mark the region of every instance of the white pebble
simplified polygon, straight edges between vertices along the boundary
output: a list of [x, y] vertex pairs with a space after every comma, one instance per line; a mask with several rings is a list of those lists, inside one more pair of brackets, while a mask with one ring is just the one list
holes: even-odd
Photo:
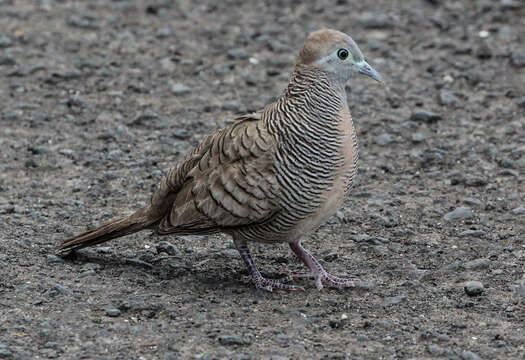
[[490, 35], [488, 31], [484, 30], [481, 30], [478, 34], [480, 38], [486, 38], [490, 36], [488, 35]]

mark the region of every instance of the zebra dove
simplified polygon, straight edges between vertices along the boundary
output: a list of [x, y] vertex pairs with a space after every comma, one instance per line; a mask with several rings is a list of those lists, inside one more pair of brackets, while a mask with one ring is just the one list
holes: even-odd
[[[354, 280], [330, 275], [314, 257], [301, 246], [301, 238], [320, 226], [342, 206], [345, 194], [350, 190], [357, 167], [358, 155], [356, 134], [346, 100], [345, 83], [356, 74], [362, 74], [381, 82], [381, 77], [365, 60], [361, 52], [351, 37], [336, 30], [320, 30], [310, 34], [300, 52], [288, 85], [282, 97], [258, 112], [240, 117], [230, 125], [208, 136], [175, 167], [171, 168], [160, 183], [149, 205], [124, 218], [113, 220], [95, 229], [66, 240], [58, 250], [60, 254], [101, 243], [145, 229], [152, 229], [159, 234], [207, 234], [221, 232], [232, 236], [235, 246], [250, 271], [248, 278], [259, 289], [305, 290], [287, 282], [296, 277], [312, 276], [319, 291], [325, 286], [340, 288], [355, 286]], [[281, 280], [268, 279], [262, 276], [253, 261], [247, 246], [250, 241], [269, 243], [288, 243], [294, 253], [311, 271], [306, 274], [295, 274]]]

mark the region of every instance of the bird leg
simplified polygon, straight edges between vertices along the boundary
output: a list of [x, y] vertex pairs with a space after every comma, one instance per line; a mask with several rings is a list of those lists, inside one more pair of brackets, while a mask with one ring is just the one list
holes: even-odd
[[255, 287], [271, 291], [274, 289], [285, 290], [304, 290], [304, 288], [297, 286], [286, 284], [281, 282], [277, 280], [264, 278], [260, 272], [255, 265], [251, 256], [248, 248], [245, 241], [234, 240], [235, 246], [248, 268], [250, 272], [249, 276], [245, 277], [245, 279], [253, 283]]
[[353, 287], [355, 286], [355, 279], [337, 277], [329, 274], [315, 258], [303, 248], [300, 242], [289, 243], [292, 250], [301, 261], [311, 270], [311, 274], [306, 274], [302, 273], [289, 275], [288, 279], [304, 277], [314, 277], [317, 289], [320, 290], [323, 288], [323, 283], [330, 287], [340, 288]]

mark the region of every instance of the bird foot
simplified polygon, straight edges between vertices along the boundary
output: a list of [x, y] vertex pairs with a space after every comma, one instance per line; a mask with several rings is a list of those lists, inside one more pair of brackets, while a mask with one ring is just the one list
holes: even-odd
[[292, 273], [285, 277], [282, 281], [287, 282], [291, 281], [295, 279], [306, 278], [314, 278], [318, 290], [322, 289], [324, 283], [327, 287], [341, 289], [348, 287], [355, 287], [355, 283], [359, 281], [357, 278], [343, 278], [332, 275], [323, 269], [318, 274], [303, 272], [305, 273]]
[[261, 275], [253, 275], [243, 276], [242, 280], [247, 283], [253, 283], [257, 289], [258, 288], [263, 289], [271, 292], [275, 289], [280, 290], [303, 291], [306, 290], [302, 287], [288, 284], [284, 283], [288, 277], [280, 281], [273, 279], [269, 279], [265, 278]]

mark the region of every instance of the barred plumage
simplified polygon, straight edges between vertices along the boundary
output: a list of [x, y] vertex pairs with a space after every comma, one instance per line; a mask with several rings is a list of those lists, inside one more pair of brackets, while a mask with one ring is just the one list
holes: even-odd
[[[338, 278], [327, 273], [315, 259], [302, 248], [300, 241], [303, 235], [316, 229], [342, 205], [344, 196], [351, 187], [358, 163], [357, 138], [346, 100], [344, 83], [357, 71], [378, 80], [379, 76], [364, 60], [357, 46], [349, 36], [333, 30], [321, 30], [310, 35], [300, 55], [289, 84], [282, 97], [259, 112], [240, 117], [236, 122], [206, 138], [175, 167], [169, 170], [151, 199], [150, 205], [125, 218], [112, 221], [98, 228], [65, 241], [58, 251], [65, 252], [93, 245], [146, 228], [154, 229], [159, 234], [184, 234], [224, 232], [232, 235], [236, 246], [250, 271], [250, 278], [257, 287], [295, 290], [299, 287], [263, 278], [253, 263], [246, 245], [248, 241], [269, 242], [287, 242], [300, 259], [309, 267], [319, 289], [325, 284], [336, 287], [352, 286], [354, 282], [350, 279]], [[351, 55], [351, 61], [336, 54], [341, 47]]]

